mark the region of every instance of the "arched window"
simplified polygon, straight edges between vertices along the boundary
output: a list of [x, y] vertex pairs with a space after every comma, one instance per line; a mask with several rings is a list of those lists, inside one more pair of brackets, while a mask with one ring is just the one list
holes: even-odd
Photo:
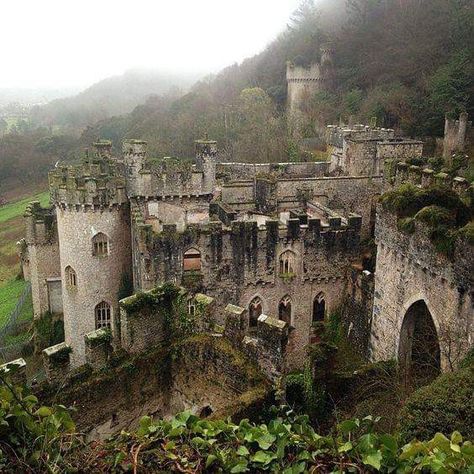
[[290, 325], [291, 323], [291, 298], [288, 296], [283, 297], [280, 302], [278, 307], [279, 319], [283, 321], [284, 321]]
[[256, 297], [250, 302], [249, 307], [249, 327], [253, 327], [257, 326], [258, 317], [262, 314], [262, 302], [260, 298]]
[[324, 293], [320, 292], [315, 298], [313, 302], [313, 309], [312, 320], [313, 322], [324, 321], [325, 317], [325, 309], [326, 311], [325, 304]]
[[183, 271], [201, 271], [201, 253], [197, 249], [191, 248], [184, 253], [183, 260]]
[[104, 233], [99, 232], [94, 236], [92, 240], [93, 246], [93, 255], [96, 256], [107, 256], [109, 251], [108, 238]]
[[280, 255], [279, 266], [280, 270], [280, 274], [283, 275], [294, 274], [295, 272], [295, 255], [293, 251], [287, 250]]
[[77, 287], [77, 277], [76, 273], [72, 267], [68, 265], [65, 269], [65, 274], [66, 284], [68, 288], [73, 288]]
[[96, 329], [103, 328], [111, 328], [111, 306], [106, 302], [104, 301], [100, 303], [95, 307], [95, 325]]

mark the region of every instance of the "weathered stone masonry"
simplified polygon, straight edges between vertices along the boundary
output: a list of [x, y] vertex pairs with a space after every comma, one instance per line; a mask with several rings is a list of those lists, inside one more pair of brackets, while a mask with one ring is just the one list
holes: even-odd
[[[296, 164], [218, 164], [217, 143], [211, 140], [196, 141], [196, 159], [194, 164], [171, 159], [154, 160], [146, 156], [146, 142], [131, 139], [123, 144], [123, 158], [112, 158], [109, 142], [97, 142], [95, 153], [77, 167], [60, 167], [51, 173], [50, 182], [53, 210], [42, 210], [35, 204], [30, 213], [25, 262], [29, 262], [37, 317], [48, 308], [45, 280], [61, 277], [66, 343], [71, 349], [71, 366], [79, 366], [90, 358], [91, 345], [83, 337], [107, 326], [112, 330], [111, 348], [135, 354], [163, 341], [163, 327], [153, 324], [153, 311], [135, 323], [119, 311], [119, 296], [125, 280], [132, 278], [134, 291], [147, 291], [169, 281], [188, 289], [190, 311], [194, 311], [193, 297], [202, 292], [215, 301], [211, 318], [217, 326], [224, 327], [228, 316], [224, 309], [230, 304], [240, 306], [246, 319], [243, 337], [247, 337], [246, 350], [258, 357], [255, 347], [260, 315], [286, 323], [288, 329], [283, 350], [285, 371], [301, 367], [307, 346], [314, 338], [313, 324], [341, 309], [346, 333], [361, 354], [366, 354], [371, 328], [371, 356], [376, 359], [396, 357], [402, 307], [409, 303], [408, 288], [425, 288], [431, 276], [441, 274], [441, 287], [449, 283], [446, 293], [455, 306], [443, 309], [451, 320], [461, 318], [461, 354], [471, 342], [469, 280], [457, 286], [461, 268], [438, 263], [433, 254], [427, 262], [413, 267], [402, 260], [421, 262], [421, 258], [381, 213], [376, 234], [379, 254], [376, 277], [363, 267], [360, 243], [374, 234], [376, 198], [390, 185], [409, 181], [421, 187], [447, 178], [404, 163], [405, 158], [421, 156], [421, 143], [394, 137], [393, 130], [356, 126], [352, 128], [329, 127], [328, 142], [333, 148], [332, 163]], [[464, 190], [469, 184], [454, 179], [453, 187]], [[457, 363], [451, 351], [449, 364], [443, 360], [443, 368]], [[394, 274], [397, 267], [404, 271], [401, 280]], [[438, 299], [427, 290], [426, 301]], [[454, 287], [468, 288], [455, 295]], [[391, 248], [403, 259], [393, 259]], [[43, 222], [48, 221], [48, 231], [43, 230]], [[373, 316], [371, 308], [375, 293]]]

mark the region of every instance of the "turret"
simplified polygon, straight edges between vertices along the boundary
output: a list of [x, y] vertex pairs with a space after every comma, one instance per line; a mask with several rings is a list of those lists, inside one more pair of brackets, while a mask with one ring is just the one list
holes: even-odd
[[112, 144], [110, 140], [98, 140], [97, 142], [93, 143], [96, 153], [97, 156], [104, 159], [111, 159], [112, 155], [111, 153], [112, 149]]
[[127, 140], [123, 142], [122, 152], [123, 150], [128, 197], [141, 195], [141, 177], [140, 173], [143, 169], [145, 167], [146, 157], [147, 142], [140, 140]]
[[210, 140], [206, 139], [195, 141], [196, 167], [203, 171], [203, 182], [202, 191], [205, 192], [212, 193], [214, 189], [215, 183], [217, 153], [217, 142], [213, 140]]

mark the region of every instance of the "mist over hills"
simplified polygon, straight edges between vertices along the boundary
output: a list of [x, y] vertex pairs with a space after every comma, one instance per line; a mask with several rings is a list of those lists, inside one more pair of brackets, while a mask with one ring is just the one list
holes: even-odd
[[445, 113], [455, 115], [464, 110], [474, 117], [474, 6], [472, 0], [343, 0], [318, 2], [305, 0], [289, 20], [288, 27], [262, 51], [238, 64], [231, 64], [217, 74], [198, 79], [197, 74], [183, 75], [149, 71], [132, 71], [100, 81], [75, 96], [59, 99], [32, 109], [29, 119], [18, 124], [14, 134], [8, 133], [0, 140], [0, 179], [42, 175], [58, 159], [70, 161], [78, 158], [83, 149], [99, 138], [111, 139], [118, 154], [123, 138], [140, 138], [148, 141], [150, 155], [189, 157], [193, 155], [193, 141], [207, 134], [218, 141], [221, 152], [228, 159], [239, 161], [283, 161], [300, 159], [299, 150], [287, 128], [286, 111], [286, 62], [291, 61], [304, 66], [320, 61], [320, 44], [331, 41], [334, 51], [335, 80], [332, 89], [320, 91], [308, 99], [305, 112], [307, 120], [302, 129], [302, 138], [313, 137], [317, 128], [329, 123], [352, 119], [366, 124], [375, 117], [378, 125], [395, 128], [406, 135], [420, 138], [442, 136]]
[[200, 76], [196, 74], [174, 74], [148, 70], [130, 70], [121, 75], [109, 77], [96, 83], [74, 96], [54, 100], [44, 106], [36, 107], [32, 110], [31, 119], [33, 123], [41, 125], [66, 127], [72, 131], [114, 115], [121, 115], [129, 112], [139, 104], [144, 102], [151, 95], [169, 94], [173, 96], [178, 96], [190, 86]]

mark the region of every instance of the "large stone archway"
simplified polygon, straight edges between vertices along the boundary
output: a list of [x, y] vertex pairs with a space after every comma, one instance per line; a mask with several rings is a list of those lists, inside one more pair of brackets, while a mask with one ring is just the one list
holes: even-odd
[[441, 370], [440, 344], [436, 327], [434, 323], [433, 318], [424, 300], [418, 300], [409, 306], [406, 312], [401, 326], [398, 350], [398, 357], [399, 365], [407, 381], [417, 383], [427, 383], [436, 377]]

